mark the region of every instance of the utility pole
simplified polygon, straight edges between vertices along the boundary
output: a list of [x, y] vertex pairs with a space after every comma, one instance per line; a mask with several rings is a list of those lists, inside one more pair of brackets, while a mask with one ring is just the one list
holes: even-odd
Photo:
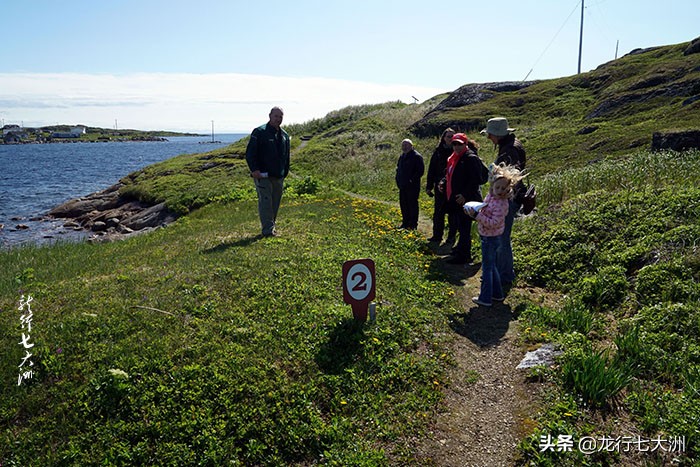
[[584, 0], [581, 0], [581, 11], [580, 32], [579, 52], [578, 63], [578, 74], [582, 73], [581, 72], [581, 62], [582, 52], [583, 30], [584, 8]]
[[619, 38], [616, 43], [615, 58], [616, 60], [618, 55], [619, 40]]

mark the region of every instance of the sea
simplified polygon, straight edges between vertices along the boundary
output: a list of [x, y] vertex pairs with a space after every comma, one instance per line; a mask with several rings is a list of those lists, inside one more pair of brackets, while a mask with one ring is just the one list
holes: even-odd
[[80, 240], [86, 236], [85, 232], [64, 228], [64, 220], [45, 220], [46, 212], [66, 201], [106, 189], [127, 175], [147, 166], [179, 155], [201, 153], [224, 147], [248, 135], [246, 134], [216, 134], [205, 136], [187, 136], [167, 137], [166, 141], [102, 142], [91, 143], [83, 142], [36, 144], [0, 145], [0, 227], [0, 249], [7, 249], [30, 244], [45, 244], [60, 241]]

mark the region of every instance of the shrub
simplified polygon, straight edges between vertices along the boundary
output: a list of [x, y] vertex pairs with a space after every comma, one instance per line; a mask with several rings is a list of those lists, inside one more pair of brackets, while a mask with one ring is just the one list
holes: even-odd
[[579, 352], [567, 354], [562, 365], [561, 378], [563, 386], [577, 396], [584, 405], [596, 408], [601, 408], [614, 405], [620, 392], [632, 381], [633, 375], [632, 369], [618, 358], [611, 358], [609, 350], [595, 351], [588, 345]]
[[700, 289], [693, 279], [693, 273], [691, 269], [678, 262], [649, 265], [641, 269], [637, 276], [635, 291], [638, 301], [644, 305], [653, 305], [662, 302], [683, 302], [700, 297]]
[[620, 304], [627, 294], [627, 290], [628, 284], [624, 268], [620, 266], [607, 266], [598, 271], [595, 275], [581, 279], [576, 288], [577, 294], [581, 299], [583, 303], [598, 310], [607, 309], [611, 309]]

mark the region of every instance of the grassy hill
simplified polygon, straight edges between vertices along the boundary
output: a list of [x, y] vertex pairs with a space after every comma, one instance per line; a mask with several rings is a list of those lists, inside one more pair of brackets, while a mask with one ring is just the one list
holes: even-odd
[[[524, 87], [487, 85], [467, 87], [420, 104], [391, 103], [344, 108], [317, 120], [287, 127], [294, 140], [293, 172], [283, 203], [279, 238], [260, 239], [255, 197], [242, 156], [246, 140], [207, 154], [179, 156], [125, 177], [123, 195], [166, 204], [184, 216], [171, 226], [151, 234], [111, 244], [73, 244], [0, 252], [0, 353], [0, 461], [1, 465], [424, 465], [414, 450], [416, 439], [425, 436], [439, 408], [451, 363], [449, 317], [464, 310], [453, 278], [443, 272], [440, 259], [420, 236], [392, 229], [399, 221], [393, 177], [401, 140], [409, 135], [427, 160], [444, 125], [458, 126], [484, 145], [479, 154], [488, 163], [496, 154], [477, 132], [491, 116], [506, 115], [524, 141], [541, 199], [536, 215], [517, 221], [513, 237], [519, 281], [507, 303], [521, 324], [523, 351], [552, 340], [564, 351], [555, 368], [532, 370], [529, 378], [542, 388], [542, 407], [536, 418], [523, 423], [520, 463], [538, 465], [659, 465], [675, 457], [682, 466], [700, 464], [700, 251], [700, 152], [650, 152], [651, 133], [669, 130], [700, 130], [700, 54], [683, 55], [688, 43], [632, 54], [579, 76], [529, 83]], [[378, 270], [378, 321], [360, 327], [341, 298], [340, 271], [344, 260], [373, 257]], [[603, 449], [593, 454], [539, 449], [542, 437], [684, 439], [684, 451]], [[18, 367], [24, 355], [18, 305], [23, 294], [33, 295], [34, 376], [18, 387]], [[421, 197], [423, 213], [429, 212], [431, 199]]]

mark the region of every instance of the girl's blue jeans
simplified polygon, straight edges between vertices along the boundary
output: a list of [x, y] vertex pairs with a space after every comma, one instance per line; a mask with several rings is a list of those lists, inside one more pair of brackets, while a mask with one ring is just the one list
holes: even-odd
[[514, 200], [509, 200], [509, 210], [505, 222], [505, 230], [501, 237], [501, 243], [498, 249], [497, 260], [497, 266], [502, 282], [514, 282], [515, 278], [514, 263], [511, 240], [511, 233], [515, 217], [522, 205]]
[[494, 298], [503, 299], [503, 291], [500, 277], [496, 263], [497, 257], [497, 252], [501, 244], [501, 236], [493, 237], [489, 237], [481, 236], [482, 256], [482, 280], [479, 300], [485, 303], [491, 304]]

